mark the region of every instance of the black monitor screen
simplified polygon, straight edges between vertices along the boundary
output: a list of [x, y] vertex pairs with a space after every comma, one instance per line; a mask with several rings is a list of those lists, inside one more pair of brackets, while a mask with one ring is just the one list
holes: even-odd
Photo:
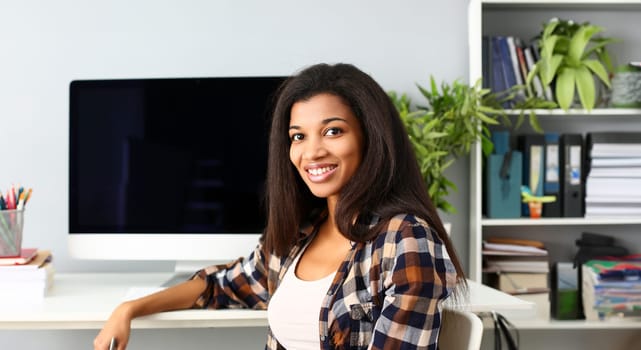
[[260, 233], [265, 225], [263, 199], [266, 173], [268, 122], [276, 89], [285, 77], [232, 77], [228, 78], [200, 78], [73, 81], [70, 85], [70, 143], [69, 228], [72, 233]]

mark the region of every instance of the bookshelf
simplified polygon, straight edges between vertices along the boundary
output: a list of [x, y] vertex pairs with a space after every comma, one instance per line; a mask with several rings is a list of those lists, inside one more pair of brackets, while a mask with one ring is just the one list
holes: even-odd
[[[537, 1], [471, 0], [468, 8], [469, 80], [475, 81], [482, 76], [482, 35], [512, 35], [520, 37], [527, 42], [539, 32], [542, 23], [553, 16], [580, 22], [587, 21], [605, 27], [604, 35], [621, 39], [620, 43], [609, 45], [615, 64], [622, 64], [641, 57], [641, 39], [634, 28], [641, 14], [641, 0], [617, 1], [561, 1], [541, 0]], [[551, 261], [571, 261], [576, 252], [575, 241], [584, 232], [604, 233], [615, 237], [618, 244], [625, 245], [635, 252], [641, 252], [641, 236], [635, 234], [641, 227], [641, 217], [617, 218], [591, 218], [489, 219], [482, 215], [483, 192], [482, 187], [482, 156], [480, 146], [476, 145], [470, 155], [470, 195], [469, 278], [480, 282], [482, 278], [482, 239], [491, 235], [539, 240], [545, 242], [548, 247]], [[543, 129], [561, 132], [587, 133], [593, 131], [620, 130], [641, 131], [641, 109], [622, 109], [598, 108], [590, 111], [578, 109], [567, 112], [560, 110], [535, 110]], [[627, 323], [599, 323], [580, 321], [533, 320], [516, 323], [526, 329], [575, 329], [596, 328], [601, 329], [630, 327]], [[518, 132], [531, 132], [527, 120]], [[521, 111], [508, 111], [514, 119]]]

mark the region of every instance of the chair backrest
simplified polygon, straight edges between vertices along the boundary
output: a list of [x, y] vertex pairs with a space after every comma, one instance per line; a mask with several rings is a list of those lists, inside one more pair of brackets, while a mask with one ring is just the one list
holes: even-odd
[[478, 316], [470, 312], [447, 308], [444, 308], [442, 314], [442, 320], [439, 333], [438, 346], [440, 350], [480, 350], [483, 333], [483, 322]]

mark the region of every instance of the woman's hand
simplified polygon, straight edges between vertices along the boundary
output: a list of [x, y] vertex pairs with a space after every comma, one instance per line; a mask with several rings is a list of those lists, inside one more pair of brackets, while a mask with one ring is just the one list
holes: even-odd
[[130, 308], [128, 303], [123, 303], [115, 309], [99, 333], [94, 340], [94, 350], [108, 350], [112, 338], [115, 338], [117, 342], [117, 350], [125, 350], [130, 335], [132, 315], [131, 316]]

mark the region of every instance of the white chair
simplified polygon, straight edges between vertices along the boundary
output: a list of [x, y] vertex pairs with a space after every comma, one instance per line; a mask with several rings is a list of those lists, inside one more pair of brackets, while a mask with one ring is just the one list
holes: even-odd
[[442, 314], [442, 321], [439, 334], [438, 345], [440, 350], [480, 350], [483, 333], [483, 322], [478, 316], [470, 312], [447, 308], [444, 308]]

